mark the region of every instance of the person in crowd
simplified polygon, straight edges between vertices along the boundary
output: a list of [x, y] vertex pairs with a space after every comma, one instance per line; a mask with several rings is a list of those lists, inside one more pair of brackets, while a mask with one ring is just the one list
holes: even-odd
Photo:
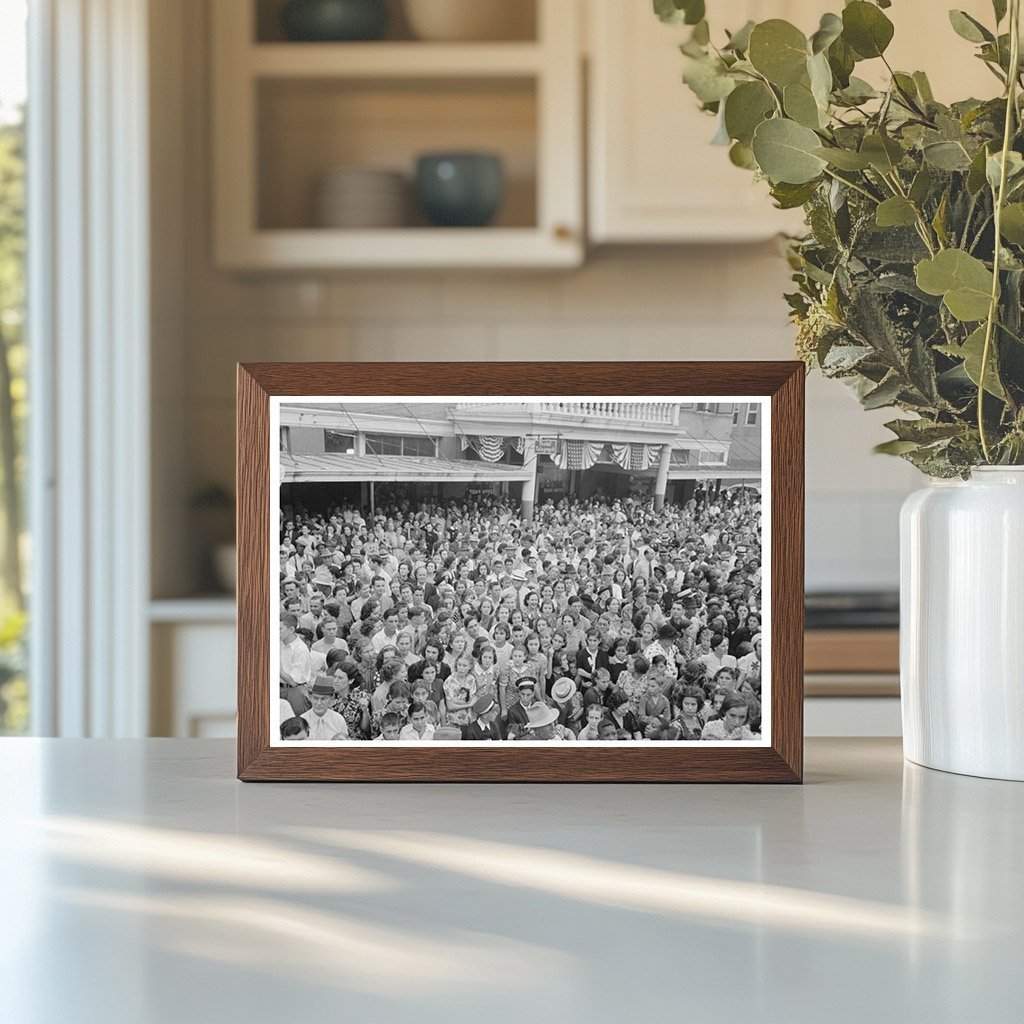
[[636, 715], [630, 708], [630, 700], [621, 689], [614, 689], [608, 699], [609, 717], [619, 731], [625, 731], [629, 737], [638, 740], [642, 738], [641, 725]]
[[501, 728], [498, 715], [499, 709], [497, 702], [493, 694], [485, 693], [474, 702], [471, 710], [473, 721], [462, 730], [464, 740], [485, 741], [494, 741], [503, 739]]
[[672, 703], [673, 707], [673, 724], [680, 728], [679, 740], [700, 740], [705, 722], [700, 717], [700, 710], [703, 704], [704, 694], [700, 687], [686, 684], [677, 684], [673, 691]]
[[748, 726], [749, 708], [742, 695], [732, 692], [725, 696], [721, 705], [719, 717], [708, 722], [702, 731], [701, 740], [737, 740], [750, 741], [758, 738]]
[[650, 674], [647, 680], [647, 691], [640, 699], [640, 706], [639, 721], [645, 729], [652, 723], [656, 723], [663, 728], [668, 726], [671, 715], [670, 702], [661, 690], [663, 686], [661, 677], [657, 674]]
[[309, 725], [309, 739], [314, 740], [348, 739], [348, 726], [345, 718], [330, 706], [336, 701], [335, 684], [333, 677], [319, 676], [315, 681], [310, 692], [312, 707], [302, 717]]
[[[649, 497], [566, 496], [537, 502], [532, 519], [524, 521], [513, 498], [495, 493], [432, 500], [417, 495], [412, 485], [378, 484], [373, 512], [341, 498], [310, 508], [296, 487], [282, 508], [280, 539], [280, 698], [282, 722], [301, 716], [315, 739], [380, 740], [412, 727], [418, 736], [453, 728], [461, 739], [478, 730], [500, 740], [569, 732], [594, 741], [603, 734], [630, 739], [699, 739], [711, 724], [739, 740], [758, 733], [762, 682], [760, 501], [748, 487], [725, 492], [699, 483], [684, 501], [655, 510]], [[734, 693], [745, 701], [742, 727], [732, 723], [742, 712], [724, 706]], [[331, 679], [333, 692], [312, 693], [323, 676]]]
[[575, 736], [570, 729], [558, 723], [558, 710], [539, 702], [528, 707], [528, 719], [522, 739], [537, 741], [568, 741], [575, 740]]
[[388, 712], [381, 717], [380, 724], [380, 731], [373, 739], [377, 741], [394, 741], [399, 739], [402, 727], [402, 719], [400, 715], [394, 712]]
[[550, 704], [559, 712], [557, 722], [571, 731], [575, 735], [582, 727], [584, 713], [583, 702], [576, 683], [572, 678], [564, 677], [552, 684]]
[[410, 704], [408, 713], [409, 723], [402, 728], [399, 735], [399, 739], [407, 741], [430, 741], [434, 739], [435, 728], [429, 721], [426, 707], [423, 703], [414, 702]]
[[577, 737], [579, 741], [595, 741], [600, 739], [600, 726], [605, 720], [605, 709], [601, 703], [591, 703], [586, 706], [586, 720]]
[[309, 739], [310, 734], [308, 722], [301, 717], [290, 717], [281, 722], [280, 728], [281, 732], [281, 739], [285, 741], [303, 741]]

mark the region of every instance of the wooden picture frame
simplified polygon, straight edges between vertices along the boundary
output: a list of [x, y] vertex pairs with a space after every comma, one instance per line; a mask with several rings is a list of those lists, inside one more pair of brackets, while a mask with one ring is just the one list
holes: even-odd
[[[800, 362], [498, 363], [310, 363], [239, 364], [237, 373], [238, 617], [238, 779], [246, 781], [679, 782], [801, 783], [803, 754], [804, 368]], [[520, 743], [474, 744], [469, 746], [271, 745], [271, 639], [276, 636], [276, 603], [271, 594], [271, 557], [279, 539], [271, 535], [271, 468], [271, 399], [278, 397], [432, 396], [525, 396], [726, 396], [764, 399], [770, 411], [770, 450], [763, 457], [770, 470], [770, 534], [763, 542], [770, 554], [770, 742], [762, 746], [643, 743], [601, 747]]]

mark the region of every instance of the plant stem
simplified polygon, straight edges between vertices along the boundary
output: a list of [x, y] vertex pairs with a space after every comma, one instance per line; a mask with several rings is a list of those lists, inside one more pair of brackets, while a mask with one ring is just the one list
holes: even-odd
[[857, 184], [839, 176], [826, 167], [824, 173], [834, 180], [861, 194], [877, 206], [881, 202], [878, 198]]
[[[891, 175], [882, 175], [883, 179], [890, 184], [898, 196], [906, 200], [912, 208], [917, 222], [917, 232], [928, 250], [931, 256], [935, 257], [936, 251], [932, 243], [931, 229], [920, 210], [909, 198], [898, 176], [898, 172], [894, 168]], [[935, 242], [942, 249], [941, 241], [936, 236]]]
[[1010, 49], [1010, 72], [1008, 76], [1005, 119], [998, 190], [995, 197], [993, 273], [988, 317], [986, 323], [978, 387], [978, 417], [979, 435], [985, 460], [991, 464], [992, 458], [984, 421], [984, 399], [986, 378], [998, 308], [1001, 264], [1001, 224], [1006, 192], [1007, 166], [1016, 115], [1016, 92], [1018, 84], [1019, 58], [1019, 26], [1020, 0], [1010, 0], [1009, 21]]

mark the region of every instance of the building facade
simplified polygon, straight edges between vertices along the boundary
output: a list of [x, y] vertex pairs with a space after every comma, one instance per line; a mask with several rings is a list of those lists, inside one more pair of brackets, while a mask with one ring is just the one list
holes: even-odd
[[293, 403], [280, 405], [280, 464], [285, 498], [317, 497], [316, 492], [328, 485], [370, 508], [386, 493], [443, 500], [491, 490], [519, 499], [524, 518], [530, 518], [537, 503], [566, 496], [653, 497], [656, 509], [668, 501], [685, 501], [699, 484], [715, 488], [743, 485], [761, 488], [761, 403], [672, 403], [599, 399], [586, 401], [534, 402]]

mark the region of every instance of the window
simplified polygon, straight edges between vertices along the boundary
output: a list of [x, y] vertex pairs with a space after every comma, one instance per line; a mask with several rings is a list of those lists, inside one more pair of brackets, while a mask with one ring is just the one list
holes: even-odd
[[27, 3], [23, 0], [0, 0], [0, 734], [21, 734], [29, 728], [29, 696], [27, 670], [26, 559], [28, 535], [24, 519], [26, 480], [25, 450], [28, 401], [26, 385], [27, 355], [24, 326], [25, 312], [25, 180], [26, 30]]
[[698, 461], [700, 465], [709, 466], [722, 465], [726, 465], [726, 452], [722, 451], [716, 451], [700, 450]]
[[324, 451], [328, 453], [351, 454], [355, 454], [355, 435], [328, 429], [324, 431]]
[[365, 441], [366, 445], [366, 451], [368, 455], [392, 456], [402, 454], [402, 437], [389, 435], [366, 435]]
[[755, 426], [758, 421], [758, 412], [759, 410], [757, 405], [752, 404], [747, 407], [746, 418], [745, 422], [747, 426]]
[[403, 454], [411, 456], [435, 457], [437, 453], [437, 445], [435, 439], [424, 436], [418, 437], [407, 437], [403, 438]]
[[435, 457], [437, 450], [436, 439], [421, 435], [408, 436], [404, 435], [366, 435], [366, 448], [367, 454], [378, 455], [398, 455]]

